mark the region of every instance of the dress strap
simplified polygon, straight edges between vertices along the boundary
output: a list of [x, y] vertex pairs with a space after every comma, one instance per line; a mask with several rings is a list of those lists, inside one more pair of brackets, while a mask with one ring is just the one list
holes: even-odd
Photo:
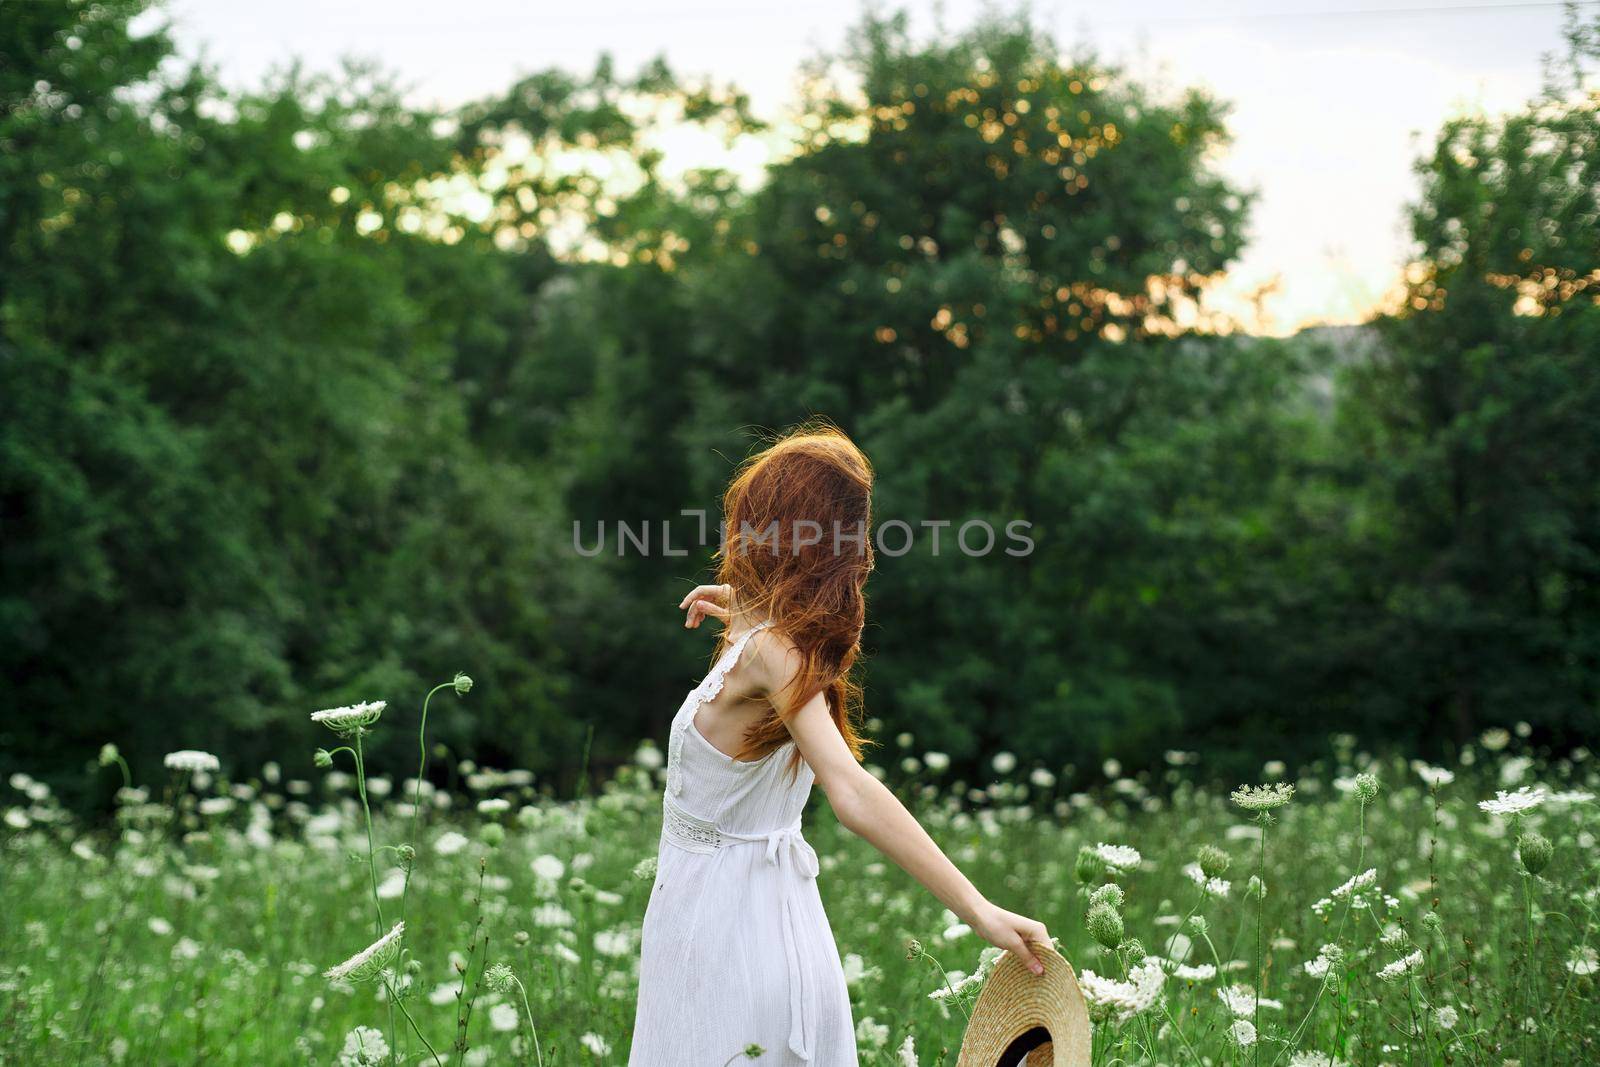
[[726, 651], [722, 654], [703, 680], [699, 688], [697, 703], [702, 704], [711, 702], [721, 693], [726, 675], [738, 662], [747, 644], [755, 634], [771, 626], [770, 620], [763, 620], [748, 629], [730, 644]]

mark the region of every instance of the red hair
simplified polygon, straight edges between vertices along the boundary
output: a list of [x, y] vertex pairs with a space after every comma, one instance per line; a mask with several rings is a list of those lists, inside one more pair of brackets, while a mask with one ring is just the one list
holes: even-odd
[[873, 471], [865, 455], [843, 432], [828, 424], [808, 424], [790, 432], [744, 462], [726, 490], [723, 503], [724, 535], [717, 580], [732, 587], [738, 612], [755, 620], [766, 618], [800, 655], [798, 673], [788, 692], [789, 703], [771, 716], [748, 729], [738, 756], [746, 760], [765, 756], [790, 739], [783, 721], [819, 692], [826, 695], [829, 712], [853, 754], [859, 758], [864, 744], [855, 725], [862, 691], [850, 674], [859, 654], [865, 615], [864, 585], [873, 565], [870, 505]]

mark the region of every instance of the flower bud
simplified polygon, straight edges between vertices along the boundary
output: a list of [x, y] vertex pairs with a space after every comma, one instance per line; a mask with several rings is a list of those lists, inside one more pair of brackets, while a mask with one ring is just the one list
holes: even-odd
[[914, 938], [907, 941], [906, 960], [915, 960], [921, 957], [924, 953], [923, 944], [918, 940]]
[[1126, 953], [1128, 966], [1135, 967], [1144, 962], [1148, 955], [1141, 941], [1137, 939], [1130, 939], [1124, 943], [1123, 948]]
[[453, 680], [453, 686], [458, 695], [464, 695], [472, 689], [474, 683], [472, 678], [464, 673], [458, 671]]
[[1363, 772], [1354, 778], [1354, 793], [1359, 800], [1364, 803], [1369, 803], [1375, 799], [1379, 791], [1379, 783], [1377, 778], [1373, 773]]
[[1114, 883], [1108, 883], [1093, 890], [1090, 896], [1090, 905], [1106, 904], [1115, 909], [1119, 908], [1124, 904], [1125, 896], [1122, 887]]
[[1086, 916], [1086, 927], [1095, 941], [1105, 948], [1114, 949], [1121, 943], [1124, 931], [1123, 920], [1116, 910], [1108, 904], [1096, 904], [1090, 908]]
[[1436, 933], [1442, 928], [1442, 919], [1438, 912], [1431, 910], [1422, 915], [1421, 922], [1425, 929], [1431, 932]]
[[1528, 831], [1519, 837], [1517, 843], [1517, 852], [1522, 865], [1529, 874], [1538, 875], [1548, 866], [1553, 854], [1553, 844], [1546, 836], [1534, 831]]
[[1093, 849], [1087, 846], [1081, 846], [1075, 864], [1075, 876], [1080, 883], [1087, 885], [1097, 881], [1103, 876], [1106, 866]]
[[1199, 849], [1198, 863], [1204, 875], [1208, 878], [1219, 878], [1226, 873], [1231, 863], [1231, 858], [1227, 852], [1217, 846], [1206, 844]]
[[403, 844], [396, 847], [396, 852], [400, 867], [406, 870], [410, 870], [414, 862], [416, 855], [415, 849], [410, 844]]
[[317, 748], [314, 754], [314, 763], [317, 768], [328, 768], [333, 766], [333, 758], [331, 753], [327, 750], [323, 748]]
[[103, 745], [99, 755], [99, 765], [102, 767], [108, 767], [117, 762], [120, 757], [119, 751], [116, 745], [111, 743], [107, 743]]
[[480, 828], [479, 835], [481, 840], [491, 847], [497, 847], [505, 841], [505, 829], [500, 823], [487, 823]]
[[1189, 928], [1198, 936], [1203, 936], [1207, 934], [1209, 930], [1209, 924], [1207, 919], [1203, 915], [1195, 914], [1189, 920]]
[[1264, 899], [1266, 892], [1266, 886], [1259, 876], [1252, 875], [1244, 889], [1244, 896], [1249, 900], [1257, 900]]

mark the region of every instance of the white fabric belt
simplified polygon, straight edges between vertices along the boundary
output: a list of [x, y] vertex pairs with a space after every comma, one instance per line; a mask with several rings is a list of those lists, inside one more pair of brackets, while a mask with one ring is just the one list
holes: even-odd
[[[713, 853], [722, 848], [751, 844], [765, 844], [765, 862], [779, 868], [780, 872], [814, 880], [819, 872], [818, 856], [802, 835], [799, 819], [789, 826], [763, 833], [736, 833], [720, 829], [716, 824], [688, 814], [669, 799], [664, 802], [663, 832], [675, 845], [694, 852]], [[807, 981], [800, 957], [800, 903], [796, 896], [799, 878], [782, 876], [782, 931], [788, 972], [791, 1025], [788, 1048], [801, 1059], [809, 1062], [815, 1034], [816, 992], [813, 982]]]

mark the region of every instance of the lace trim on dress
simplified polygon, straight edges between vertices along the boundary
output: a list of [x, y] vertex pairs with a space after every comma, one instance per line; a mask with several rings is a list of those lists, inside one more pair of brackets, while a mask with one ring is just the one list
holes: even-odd
[[738, 661], [746, 644], [757, 632], [768, 627], [771, 622], [763, 621], [753, 626], [738, 638], [730, 647], [727, 653], [719, 659], [697, 688], [696, 706], [711, 702], [717, 698], [724, 686], [726, 675]]
[[713, 853], [723, 844], [723, 836], [714, 823], [698, 818], [684, 811], [668, 799], [664, 804], [663, 828], [668, 839], [679, 847], [691, 852]]

